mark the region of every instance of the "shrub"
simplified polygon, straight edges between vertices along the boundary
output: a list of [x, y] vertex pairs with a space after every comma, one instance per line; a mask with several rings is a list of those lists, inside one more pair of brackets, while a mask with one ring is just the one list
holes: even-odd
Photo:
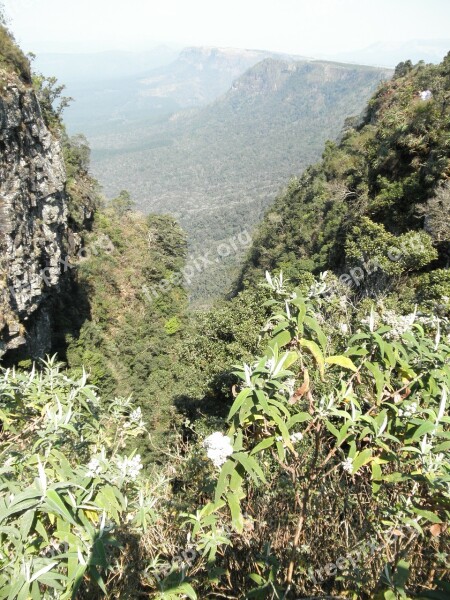
[[0, 23], [0, 68], [2, 68], [15, 73], [27, 84], [31, 83], [31, 74], [29, 62], [27, 58], [16, 44], [12, 35], [6, 28], [5, 26]]
[[29, 373], [13, 370], [2, 370], [0, 374], [0, 411], [2, 422], [0, 449], [0, 598], [16, 599], [57, 597], [62, 599], [75, 597], [78, 591], [97, 585], [106, 593], [105, 578], [112, 567], [112, 549], [118, 544], [114, 533], [129, 528], [137, 507], [137, 483], [141, 466], [139, 455], [122, 455], [125, 440], [143, 433], [139, 410], [132, 407], [129, 401], [119, 400], [102, 407], [93, 386], [89, 385], [85, 373], [77, 380], [70, 379], [62, 370], [60, 365], [52, 359], [45, 362], [41, 372], [35, 365]]

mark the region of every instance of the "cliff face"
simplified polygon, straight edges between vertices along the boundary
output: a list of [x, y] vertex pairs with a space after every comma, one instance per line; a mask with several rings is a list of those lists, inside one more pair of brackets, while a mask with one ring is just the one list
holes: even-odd
[[14, 75], [1, 71], [0, 76], [2, 86], [0, 90], [0, 358], [7, 352], [11, 350], [34, 357], [41, 356], [51, 349], [51, 299], [61, 284], [65, 257], [64, 242], [67, 232], [67, 201], [65, 193], [65, 169], [60, 142], [46, 127], [37, 98], [32, 88], [24, 84]]

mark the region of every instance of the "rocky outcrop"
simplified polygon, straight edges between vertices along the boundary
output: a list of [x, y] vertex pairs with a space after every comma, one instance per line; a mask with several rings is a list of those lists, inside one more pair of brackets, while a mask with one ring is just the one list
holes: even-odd
[[66, 176], [60, 141], [46, 126], [34, 90], [9, 73], [0, 71], [0, 208], [0, 358], [7, 352], [12, 350], [33, 357], [41, 356], [51, 349], [52, 297], [61, 285], [65, 258], [64, 241], [67, 236], [67, 201], [65, 191]]

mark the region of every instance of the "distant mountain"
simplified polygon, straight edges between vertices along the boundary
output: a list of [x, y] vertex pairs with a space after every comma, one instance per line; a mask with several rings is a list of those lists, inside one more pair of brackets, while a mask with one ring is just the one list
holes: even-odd
[[[391, 71], [319, 61], [293, 61], [266, 59], [250, 69], [233, 83], [229, 91], [215, 102], [201, 109], [182, 111], [156, 124], [143, 122], [134, 127], [126, 124], [106, 134], [91, 137], [94, 170], [109, 195], [113, 195], [123, 188], [129, 189], [143, 211], [168, 212], [178, 217], [189, 234], [192, 252], [199, 253], [210, 250], [217, 257], [217, 247], [238, 231], [245, 229], [251, 231], [261, 218], [266, 208], [290, 176], [300, 174], [305, 167], [319, 158], [325, 141], [339, 135], [347, 115], [359, 114], [381, 80], [390, 77]], [[219, 262], [212, 271], [202, 274], [195, 283], [194, 294], [201, 296], [212, 295], [230, 283], [233, 269], [243, 249], [234, 254], [234, 260]]]
[[288, 56], [265, 51], [228, 48], [200, 47], [191, 47], [182, 51], [177, 60], [167, 67], [160, 68], [140, 80], [140, 95], [148, 97], [170, 98], [175, 100], [180, 108], [185, 107], [198, 106], [212, 101], [227, 91], [234, 80], [244, 73], [249, 68], [267, 58], [286, 58]]
[[97, 54], [75, 55], [41, 55], [36, 62], [37, 68], [46, 74], [55, 74], [67, 87], [67, 94], [73, 97], [74, 101], [65, 114], [65, 120], [71, 134], [81, 131], [87, 135], [111, 130], [118, 124], [126, 124], [144, 119], [158, 120], [172, 112], [189, 107], [198, 107], [213, 101], [229, 89], [233, 81], [248, 69], [267, 57], [280, 58], [300, 58], [264, 51], [227, 48], [201, 47], [186, 48], [179, 53], [168, 47], [157, 47], [152, 52], [141, 53], [109, 52]]
[[405, 42], [379, 42], [361, 50], [337, 54], [329, 57], [331, 59], [370, 65], [391, 67], [395, 67], [398, 63], [410, 59], [414, 64], [422, 60], [428, 63], [439, 63], [450, 50], [450, 38], [442, 40], [413, 40]]

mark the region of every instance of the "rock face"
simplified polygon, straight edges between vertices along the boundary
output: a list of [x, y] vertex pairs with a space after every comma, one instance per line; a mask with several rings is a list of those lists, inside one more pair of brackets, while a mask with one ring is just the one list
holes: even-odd
[[1, 71], [0, 78], [3, 84], [0, 90], [0, 359], [7, 351], [13, 351], [33, 357], [41, 356], [51, 349], [52, 296], [57, 292], [63, 278], [65, 254], [64, 243], [67, 233], [67, 201], [65, 193], [66, 175], [60, 142], [49, 130], [45, 124], [35, 92], [13, 75]]

